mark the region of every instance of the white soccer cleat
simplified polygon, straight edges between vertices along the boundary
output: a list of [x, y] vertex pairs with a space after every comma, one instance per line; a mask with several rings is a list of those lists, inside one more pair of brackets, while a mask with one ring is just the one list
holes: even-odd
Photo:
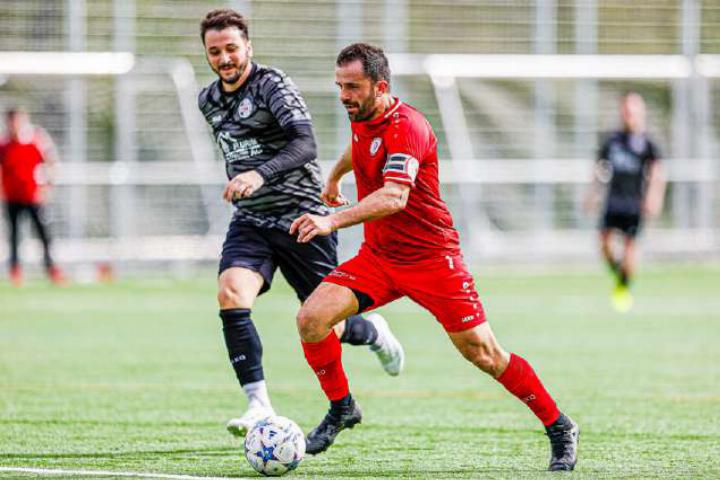
[[234, 418], [228, 421], [226, 427], [229, 432], [235, 436], [239, 437], [243, 437], [254, 427], [256, 423], [269, 417], [275, 415], [275, 413], [273, 409], [269, 407], [258, 406], [250, 408], [239, 418]]
[[383, 316], [377, 313], [372, 313], [366, 316], [366, 320], [370, 321], [375, 327], [378, 333], [378, 337], [375, 343], [369, 347], [376, 354], [384, 370], [391, 376], [397, 376], [402, 371], [404, 364], [404, 351], [401, 344], [393, 334]]

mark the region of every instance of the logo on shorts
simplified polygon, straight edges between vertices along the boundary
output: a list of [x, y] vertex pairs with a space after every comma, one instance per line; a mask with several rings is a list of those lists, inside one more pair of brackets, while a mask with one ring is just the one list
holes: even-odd
[[370, 155], [373, 156], [377, 153], [382, 143], [382, 139], [379, 137], [375, 137], [377, 138], [374, 138], [370, 146]]
[[473, 314], [461, 318], [461, 323], [466, 323], [471, 321], [475, 318], [475, 314]]
[[335, 276], [341, 278], [346, 278], [350, 280], [356, 280], [356, 277], [350, 274], [343, 272], [335, 270], [328, 275], [331, 276]]
[[243, 99], [238, 107], [238, 114], [241, 118], [245, 119], [249, 117], [252, 113], [253, 109], [253, 104], [251, 98], [245, 98]]

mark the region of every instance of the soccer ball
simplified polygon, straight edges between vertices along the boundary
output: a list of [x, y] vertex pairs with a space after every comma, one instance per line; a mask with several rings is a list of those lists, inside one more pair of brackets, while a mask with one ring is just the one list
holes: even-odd
[[267, 476], [280, 476], [296, 468], [304, 457], [306, 445], [303, 433], [297, 424], [290, 419], [280, 416], [270, 416], [256, 423], [246, 436], [244, 445], [246, 458], [252, 467], [258, 472]]

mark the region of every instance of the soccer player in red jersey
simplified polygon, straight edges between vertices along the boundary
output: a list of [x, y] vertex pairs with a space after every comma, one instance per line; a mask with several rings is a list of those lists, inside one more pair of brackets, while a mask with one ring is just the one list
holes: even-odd
[[340, 178], [352, 170], [356, 178], [359, 204], [327, 216], [304, 214], [293, 222], [290, 231], [301, 243], [355, 224], [364, 223], [365, 240], [356, 256], [334, 269], [303, 304], [297, 319], [305, 355], [330, 402], [329, 414], [307, 435], [307, 453], [316, 454], [328, 449], [340, 431], [361, 422], [361, 410], [351, 395], [341, 360], [341, 347], [332, 326], [349, 315], [376, 308], [405, 295], [431, 312], [442, 325], [455, 346], [465, 358], [490, 375], [529, 407], [544, 425], [551, 442], [550, 470], [572, 470], [576, 464], [579, 429], [575, 422], [560, 412], [528, 362], [518, 355], [506, 352], [497, 342], [486, 319], [471, 276], [465, 265], [449, 210], [439, 195], [437, 141], [430, 125], [423, 115], [390, 94], [390, 72], [387, 59], [380, 48], [361, 43], [348, 46], [340, 52], [336, 62], [336, 83], [352, 125], [351, 145], [335, 165], [322, 194], [323, 200], [334, 207], [346, 202], [340, 192]]
[[[43, 217], [42, 207], [47, 195], [47, 189], [52, 183], [57, 154], [52, 140], [44, 130], [31, 124], [29, 116], [23, 109], [13, 108], [6, 113], [7, 137], [0, 140], [0, 175], [2, 179], [2, 196], [4, 200], [9, 224], [10, 260], [10, 278], [12, 283], [18, 286], [22, 284], [22, 273], [18, 253], [19, 218], [25, 211], [29, 215], [35, 227], [44, 249], [44, 263], [49, 277], [55, 284], [63, 284], [65, 280], [60, 270], [54, 263], [50, 253], [50, 239]], [[40, 164], [45, 166], [43, 182], [38, 181]]]

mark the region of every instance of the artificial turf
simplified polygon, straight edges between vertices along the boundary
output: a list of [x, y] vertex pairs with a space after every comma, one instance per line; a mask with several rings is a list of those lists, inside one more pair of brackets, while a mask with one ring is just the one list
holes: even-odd
[[[0, 284], [0, 467], [149, 472], [205, 476], [257, 476], [243, 458], [241, 443], [225, 432], [224, 421], [242, 413], [246, 404], [227, 361], [215, 301], [215, 279], [212, 272], [200, 271], [190, 279], [128, 278], [111, 285], [78, 285], [59, 289], [33, 281], [21, 289]], [[580, 460], [572, 478], [720, 478], [720, 269], [709, 266], [648, 267], [635, 284], [635, 309], [626, 315], [615, 313], [609, 305], [609, 279], [600, 272], [525, 273], [497, 269], [477, 277], [477, 287], [496, 335], [504, 347], [529, 359], [562, 409], [581, 424]], [[363, 424], [339, 436], [336, 443], [326, 454], [306, 458], [291, 478], [558, 478], [545, 471], [550, 450], [541, 426], [525, 406], [465, 361], [453, 349], [439, 325], [422, 309], [404, 300], [381, 309], [407, 350], [406, 368], [400, 377], [387, 377], [366, 347], [344, 347], [344, 358], [353, 393], [364, 409]], [[286, 285], [278, 280], [270, 293], [260, 298], [252, 312], [264, 343], [265, 371], [275, 409], [308, 430], [320, 421], [328, 407], [314, 376], [305, 363], [293, 323], [298, 301]], [[30, 474], [0, 471], [0, 478], [27, 478]]]

